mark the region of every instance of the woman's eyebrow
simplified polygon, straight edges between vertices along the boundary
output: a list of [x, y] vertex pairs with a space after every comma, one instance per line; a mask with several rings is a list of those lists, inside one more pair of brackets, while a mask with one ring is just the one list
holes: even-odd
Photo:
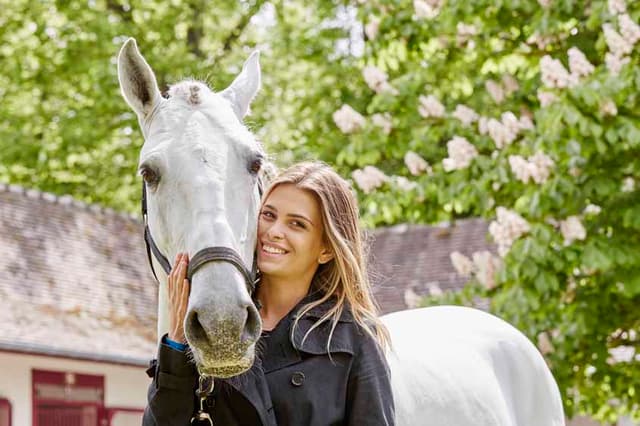
[[[291, 214], [287, 214], [287, 216], [293, 218], [302, 219], [308, 222], [313, 226], [315, 226], [315, 224], [310, 219], [305, 216], [301, 214], [289, 213]], [[262, 208], [267, 208], [276, 212], [279, 211], [274, 206], [269, 204], [265, 204]]]
[[303, 215], [297, 214], [289, 214], [286, 216], [294, 218], [302, 219], [308, 222], [313, 226], [315, 226], [315, 224], [308, 218]]

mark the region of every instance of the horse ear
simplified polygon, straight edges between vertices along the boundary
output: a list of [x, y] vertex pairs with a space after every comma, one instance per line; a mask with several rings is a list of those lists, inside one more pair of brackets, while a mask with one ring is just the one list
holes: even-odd
[[118, 58], [118, 77], [123, 96], [127, 102], [131, 107], [141, 118], [145, 118], [152, 110], [155, 105], [161, 98], [161, 94], [158, 88], [156, 78], [151, 68], [140, 53], [137, 46], [135, 39], [129, 38], [124, 44], [121, 49]]
[[241, 72], [234, 80], [229, 87], [220, 92], [222, 96], [229, 100], [236, 115], [241, 121], [248, 112], [250, 104], [260, 87], [261, 81], [261, 74], [259, 62], [259, 51], [254, 51], [244, 64]]

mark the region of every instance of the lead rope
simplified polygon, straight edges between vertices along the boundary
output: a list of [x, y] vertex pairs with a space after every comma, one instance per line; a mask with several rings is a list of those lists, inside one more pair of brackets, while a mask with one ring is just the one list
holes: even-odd
[[204, 403], [214, 390], [214, 380], [212, 376], [200, 374], [198, 389], [196, 389], [195, 394], [199, 401], [199, 409], [191, 419], [190, 424], [193, 425], [198, 425], [215, 426], [208, 412], [204, 411]]

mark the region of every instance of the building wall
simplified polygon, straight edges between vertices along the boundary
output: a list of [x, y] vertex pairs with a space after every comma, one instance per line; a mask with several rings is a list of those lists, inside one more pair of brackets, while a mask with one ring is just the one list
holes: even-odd
[[100, 375], [105, 377], [105, 404], [107, 408], [112, 407], [142, 409], [146, 406], [146, 393], [150, 380], [146, 375], [144, 367], [124, 366], [41, 356], [9, 353], [0, 352], [0, 398], [8, 399], [12, 405], [12, 426], [26, 426], [32, 424], [32, 379], [31, 370], [36, 369]]

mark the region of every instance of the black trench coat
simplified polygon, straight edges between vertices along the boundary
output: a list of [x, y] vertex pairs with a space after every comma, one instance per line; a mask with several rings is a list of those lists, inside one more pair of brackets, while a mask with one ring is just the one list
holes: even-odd
[[[390, 373], [382, 351], [376, 342], [361, 330], [346, 309], [334, 330], [329, 355], [326, 346], [330, 324], [324, 324], [312, 331], [303, 343], [302, 338], [310, 328], [330, 307], [330, 302], [323, 303], [300, 319], [294, 337], [290, 333], [296, 313], [303, 304], [313, 300], [313, 296], [308, 296], [282, 320], [271, 333], [261, 338], [259, 356], [250, 370], [232, 379], [216, 380], [213, 394], [206, 402], [206, 408], [217, 426], [252, 425], [276, 426], [317, 426], [340, 425], [379, 426], [394, 425], [394, 407], [390, 384]], [[197, 385], [197, 370], [186, 354], [161, 343], [157, 358], [147, 372], [153, 379], [148, 392], [148, 405], [144, 412], [143, 426], [188, 426], [197, 404], [194, 392]]]

